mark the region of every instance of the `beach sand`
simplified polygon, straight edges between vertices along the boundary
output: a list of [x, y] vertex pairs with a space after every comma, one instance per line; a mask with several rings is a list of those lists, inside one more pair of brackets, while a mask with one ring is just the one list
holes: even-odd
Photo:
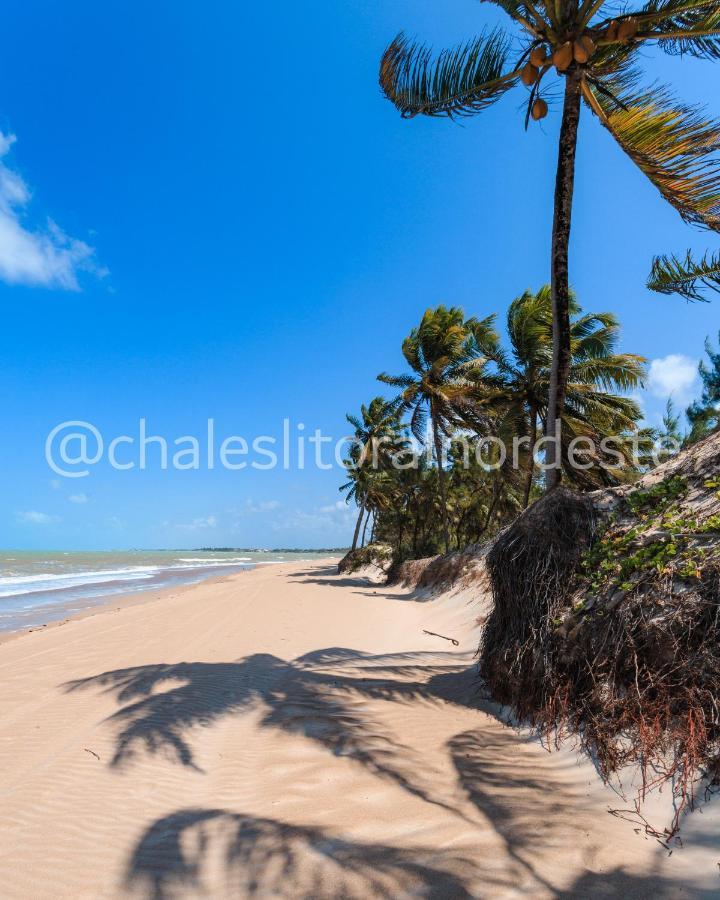
[[[718, 896], [718, 819], [712, 806], [688, 819], [684, 847], [669, 854], [641, 829], [607, 811], [624, 803], [600, 782], [591, 764], [568, 750], [550, 754], [525, 733], [506, 726], [495, 707], [478, 697], [472, 657], [477, 641], [478, 601], [465, 593], [431, 600], [334, 574], [334, 563], [270, 566], [101, 612], [0, 645], [0, 894], [3, 898], [212, 897], [354, 898], [455, 897], [677, 897]], [[458, 647], [422, 629], [457, 638]]]

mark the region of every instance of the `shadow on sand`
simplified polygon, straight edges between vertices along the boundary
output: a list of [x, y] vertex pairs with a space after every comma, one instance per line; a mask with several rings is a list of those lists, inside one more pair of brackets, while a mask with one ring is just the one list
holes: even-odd
[[353, 594], [367, 596], [374, 595], [397, 602], [407, 602], [426, 603], [436, 598], [430, 590], [404, 590], [400, 592], [386, 592], [383, 583], [375, 583], [365, 576], [352, 576], [338, 577], [336, 567], [329, 567], [324, 569], [308, 569], [289, 574], [288, 578], [292, 581], [303, 584], [333, 587], [354, 588]]
[[181, 809], [156, 821], [141, 835], [129, 862], [125, 888], [159, 900], [182, 891], [193, 896], [206, 893], [205, 867], [215, 865], [213, 884], [224, 883], [223, 895], [322, 900], [332, 898], [463, 898], [501, 894], [518, 886], [547, 896], [586, 897], [590, 896], [677, 897], [677, 889], [658, 878], [636, 878], [620, 870], [599, 877], [587, 872], [573, 889], [561, 894], [538, 873], [534, 860], [549, 851], [561, 858], [576, 836], [571, 823], [586, 798], [570, 777], [537, 767], [535, 755], [518, 753], [523, 740], [511, 729], [474, 729], [456, 734], [444, 745], [455, 783], [441, 783], [419, 750], [402, 742], [392, 728], [392, 716], [373, 717], [368, 699], [404, 704], [481, 706], [490, 713], [493, 707], [479, 702], [471, 660], [456, 653], [406, 653], [378, 656], [343, 648], [328, 648], [287, 661], [268, 654], [256, 654], [233, 662], [160, 664], [111, 671], [64, 685], [68, 692], [100, 688], [115, 695], [120, 708], [110, 719], [118, 728], [112, 766], [126, 767], [138, 753], [163, 753], [200, 772], [191, 747], [191, 730], [210, 726], [221, 718], [254, 709], [262, 710], [261, 726], [299, 735], [335, 755], [347, 757], [373, 775], [463, 822], [469, 831], [492, 829], [505, 849], [502, 866], [474, 851], [397, 847], [354, 840], [319, 827], [256, 817], [225, 809]]
[[160, 900], [173, 896], [178, 888], [191, 895], [205, 894], [200, 874], [208, 846], [221, 858], [223, 896], [293, 898], [297, 900], [319, 900], [323, 898], [397, 898], [413, 896], [432, 898], [472, 898], [465, 886], [471, 864], [460, 856], [417, 849], [399, 849], [378, 844], [352, 842], [333, 835], [323, 829], [301, 826], [219, 810], [187, 809], [160, 819], [146, 831], [133, 854], [127, 874], [126, 887]]
[[[202, 874], [210, 848], [221, 871], [222, 896], [293, 899], [297, 900], [353, 900], [423, 898], [430, 900], [465, 900], [518, 894], [518, 876], [510, 867], [499, 876], [496, 869], [485, 868], [476, 854], [421, 848], [398, 848], [373, 843], [351, 842], [319, 828], [299, 826], [217, 809], [184, 809], [158, 820], [146, 831], [133, 852], [123, 888], [157, 900], [168, 900], [176, 895], [207, 896]], [[586, 872], [569, 889], [559, 891], [538, 881], [527, 895], [584, 900], [588, 898], [611, 898], [675, 900], [681, 896], [676, 885], [655, 877], [636, 876], [619, 868], [605, 873]], [[692, 892], [683, 896], [701, 896]]]

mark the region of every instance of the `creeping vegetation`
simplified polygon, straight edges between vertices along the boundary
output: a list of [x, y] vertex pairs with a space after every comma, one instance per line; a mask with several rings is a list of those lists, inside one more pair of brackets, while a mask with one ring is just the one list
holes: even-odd
[[605, 778], [631, 763], [641, 766], [644, 790], [670, 783], [675, 801], [673, 818], [662, 835], [667, 838], [678, 832], [683, 812], [691, 807], [699, 776], [720, 783], [720, 533], [720, 434], [710, 437], [632, 489], [622, 488], [583, 497], [558, 491], [540, 501], [497, 541], [487, 560], [495, 604], [481, 643], [481, 671], [495, 697], [557, 740], [573, 733], [596, 758]]

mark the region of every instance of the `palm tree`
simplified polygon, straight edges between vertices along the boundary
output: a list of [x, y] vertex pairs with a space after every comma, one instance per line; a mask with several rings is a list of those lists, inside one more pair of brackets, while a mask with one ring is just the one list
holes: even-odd
[[[418, 115], [458, 117], [479, 113], [520, 81], [529, 89], [525, 122], [545, 117], [548, 105], [542, 95], [553, 69], [565, 82], [555, 187], [551, 258], [553, 349], [547, 417], [548, 466], [556, 466], [556, 423], [563, 412], [571, 363], [569, 250], [576, 150], [582, 100], [684, 220], [720, 231], [720, 172], [713, 159], [720, 137], [720, 126], [697, 109], [677, 102], [664, 87], [641, 88], [635, 63], [649, 41], [670, 54], [685, 54], [706, 59], [720, 59], [720, 5], [717, 0], [653, 0], [634, 4], [617, 16], [611, 0], [490, 0], [508, 14], [523, 40], [520, 54], [514, 53], [512, 36], [498, 28], [434, 58], [430, 50], [399, 35], [387, 49], [381, 61], [380, 82], [384, 92], [406, 118]], [[560, 468], [547, 468], [547, 488], [555, 486], [561, 478]]]
[[397, 404], [399, 414], [411, 412], [410, 429], [420, 443], [425, 443], [427, 420], [429, 414], [431, 437], [437, 463], [443, 512], [443, 535], [447, 553], [450, 545], [447, 511], [447, 492], [442, 438], [448, 436], [458, 427], [469, 422], [478, 413], [473, 403], [478, 383], [487, 362], [486, 351], [498, 340], [492, 326], [492, 317], [483, 320], [465, 319], [461, 308], [441, 306], [426, 311], [418, 328], [413, 329], [402, 345], [402, 352], [413, 373], [409, 375], [393, 376], [383, 373], [378, 376], [379, 381], [403, 389]]
[[346, 502], [354, 500], [360, 508], [355, 528], [351, 550], [356, 549], [362, 521], [368, 508], [368, 499], [373, 495], [372, 472], [388, 464], [391, 454], [399, 449], [401, 438], [401, 428], [398, 415], [397, 404], [386, 401], [383, 397], [379, 396], [373, 399], [368, 406], [361, 404], [360, 417], [348, 413], [345, 418], [354, 427], [354, 441], [346, 464], [350, 475], [350, 480], [339, 489], [346, 492]]
[[366, 469], [357, 465], [356, 460], [352, 458], [345, 461], [350, 475], [349, 480], [338, 489], [346, 494], [345, 499], [347, 504], [353, 501], [357, 504], [359, 511], [355, 526], [351, 550], [356, 550], [361, 526], [366, 512], [367, 474]]
[[[644, 374], [645, 358], [632, 354], [619, 354], [614, 352], [620, 335], [617, 318], [608, 312], [583, 314], [572, 291], [569, 296], [571, 354], [565, 406], [562, 419], [563, 441], [582, 435], [590, 437], [597, 443], [597, 436], [605, 434], [621, 435], [636, 428], [641, 412], [637, 404], [622, 394], [640, 387]], [[511, 422], [517, 434], [528, 435], [531, 449], [536, 442], [539, 422], [547, 434], [549, 410], [548, 398], [553, 354], [552, 325], [552, 291], [548, 284], [535, 293], [526, 292], [511, 303], [507, 316], [507, 329], [510, 345], [510, 353], [499, 348], [492, 354], [501, 379], [501, 387], [494, 390], [493, 402], [503, 410], [501, 418]], [[535, 472], [534, 457], [530, 451], [522, 506], [528, 505]], [[574, 470], [567, 468], [567, 473], [572, 479]]]

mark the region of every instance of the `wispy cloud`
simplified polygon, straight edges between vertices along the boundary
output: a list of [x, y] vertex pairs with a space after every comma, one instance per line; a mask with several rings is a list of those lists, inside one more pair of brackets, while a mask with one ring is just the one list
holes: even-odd
[[248, 499], [245, 503], [244, 507], [240, 510], [240, 514], [253, 514], [271, 511], [279, 509], [282, 505], [278, 500], [255, 501]]
[[[218, 521], [216, 517], [212, 515], [205, 517], [199, 517], [194, 519], [188, 523], [178, 523], [173, 527], [186, 531], [194, 531], [214, 528], [218, 525]], [[171, 523], [166, 522], [165, 525], [170, 525]]]
[[318, 512], [322, 514], [334, 514], [341, 513], [346, 514], [349, 508], [348, 505], [345, 501], [340, 500], [333, 504], [320, 507]]
[[651, 360], [647, 382], [648, 391], [655, 396], [664, 399], [671, 397], [676, 404], [683, 406], [691, 401], [698, 387], [698, 360], [678, 354], [671, 354], [665, 357]]
[[[23, 220], [31, 199], [31, 192], [21, 175], [0, 161], [0, 278], [8, 283], [71, 290], [79, 290], [78, 273], [83, 270], [102, 277], [108, 272], [97, 263], [94, 249], [83, 241], [71, 237], [49, 218], [44, 229], [32, 229]], [[16, 139], [15, 135], [0, 133], [0, 159], [5, 159]]]
[[83, 493], [71, 495], [68, 498], [69, 501], [75, 504], [86, 504], [89, 499], [87, 494]]
[[34, 510], [17, 513], [17, 517], [20, 522], [39, 525], [50, 525], [59, 522], [60, 518], [57, 516]]
[[330, 534], [334, 532], [340, 534], [353, 523], [357, 514], [357, 509], [341, 501], [308, 510], [296, 509], [273, 524], [276, 530], [288, 530], [323, 533]]

